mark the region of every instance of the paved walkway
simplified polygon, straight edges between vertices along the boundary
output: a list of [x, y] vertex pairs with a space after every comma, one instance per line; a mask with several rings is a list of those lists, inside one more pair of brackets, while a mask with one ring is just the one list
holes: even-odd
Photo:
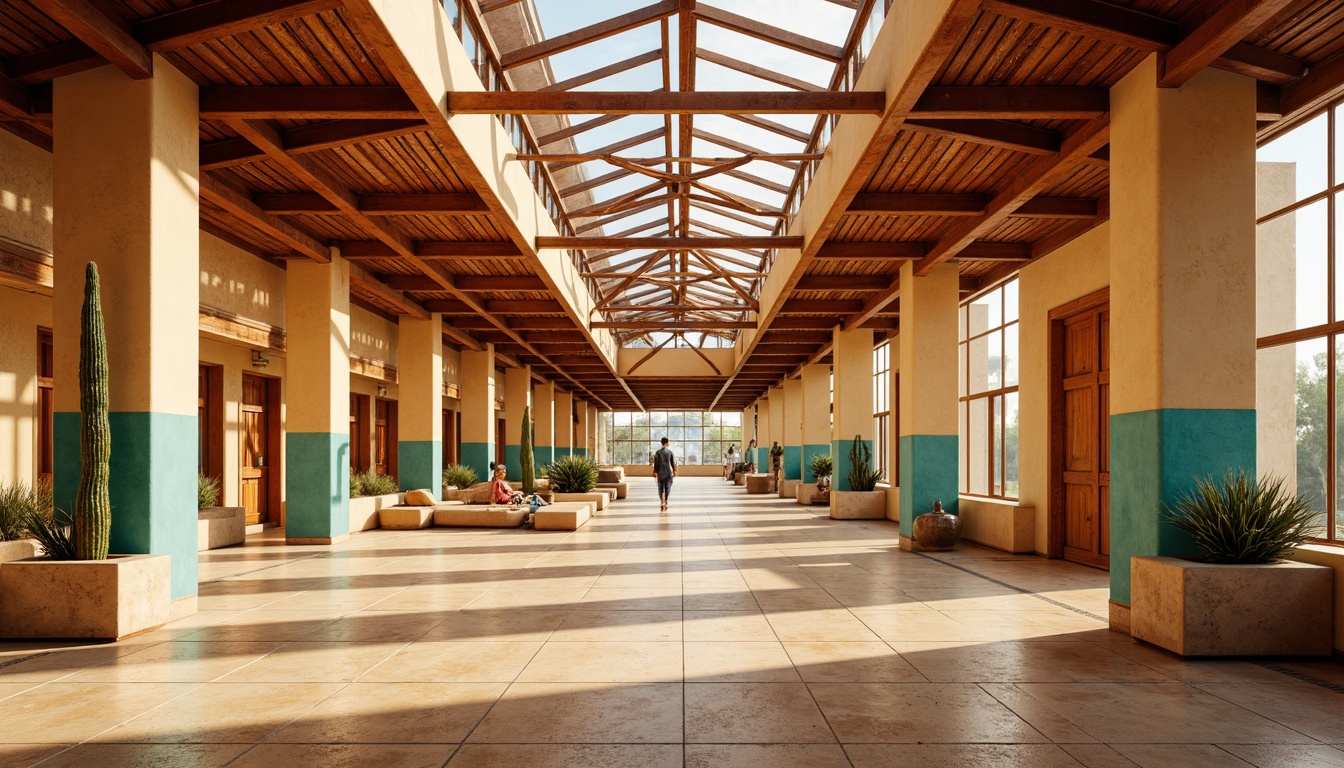
[[365, 533], [338, 547], [287, 547], [274, 536], [202, 555], [199, 615], [118, 644], [66, 649], [0, 643], [0, 765], [87, 766], [638, 766], [1094, 766], [1344, 766], [1344, 707], [1344, 667], [1333, 663], [1261, 665], [1243, 662], [1187, 662], [1105, 630], [1106, 574], [1077, 566], [970, 547], [933, 557], [897, 552], [894, 523], [827, 520], [811, 510], [708, 479], [678, 479], [670, 514], [659, 515], [652, 480], [635, 478], [631, 495], [577, 533], [450, 530]]

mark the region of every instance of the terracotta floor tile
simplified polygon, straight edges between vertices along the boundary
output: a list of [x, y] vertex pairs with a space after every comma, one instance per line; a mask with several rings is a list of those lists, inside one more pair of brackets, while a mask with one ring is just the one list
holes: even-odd
[[835, 743], [835, 738], [805, 685], [796, 683], [686, 683], [686, 743]]

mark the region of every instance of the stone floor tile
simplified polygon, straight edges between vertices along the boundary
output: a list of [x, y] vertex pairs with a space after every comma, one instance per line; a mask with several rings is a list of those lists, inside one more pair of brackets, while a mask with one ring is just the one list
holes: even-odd
[[850, 763], [843, 748], [837, 744], [747, 744], [725, 745], [692, 745], [685, 747], [685, 768], [825, 768], [849, 767]]
[[1224, 750], [1259, 768], [1344, 768], [1344, 750], [1329, 745], [1264, 745], [1224, 744], [1219, 746]]
[[1171, 678], [1095, 644], [1072, 642], [1057, 643], [1019, 642], [967, 643], [961, 644], [895, 642], [891, 645], [918, 671], [933, 682], [1170, 682]]
[[880, 642], [788, 642], [783, 645], [805, 682], [927, 682], [926, 678], [887, 644]]
[[369, 765], [384, 768], [439, 768], [448, 760], [456, 747], [452, 745], [360, 744], [337, 745], [323, 744], [261, 744], [242, 755], [230, 768], [274, 768], [278, 766], [322, 766], [326, 768], [364, 768]]
[[526, 766], [530, 768], [594, 768], [598, 766], [638, 766], [642, 768], [679, 768], [683, 765], [681, 744], [665, 745], [603, 744], [599, 745], [547, 744], [467, 744], [460, 749], [449, 763], [449, 768], [499, 768], [503, 766]]
[[834, 743], [835, 738], [805, 685], [790, 683], [686, 683], [686, 743]]
[[1048, 741], [1043, 735], [978, 686], [961, 684], [903, 683], [811, 683], [810, 688], [827, 719], [842, 743], [1040, 743]]
[[968, 766], [983, 766], [997, 768], [1077, 768], [1079, 762], [1062, 748], [1054, 745], [1014, 744], [853, 744], [845, 746], [854, 768], [903, 768], [916, 765], [922, 768], [964, 768]]
[[[1284, 682], [1268, 683], [1204, 683], [1194, 686], [1197, 688], [1301, 733], [1323, 742], [1332, 743], [1344, 742], [1344, 697], [1333, 691], [1283, 676]], [[1244, 743], [1245, 739], [1225, 739], [1233, 743]]]
[[254, 642], [236, 641], [214, 642], [191, 642], [179, 641], [162, 643], [119, 658], [106, 664], [81, 670], [64, 679], [69, 682], [207, 682], [224, 676], [258, 660], [284, 646], [282, 642]]
[[844, 608], [825, 610], [804, 610], [784, 612], [767, 612], [766, 617], [780, 640], [787, 642], [843, 641], [848, 642], [866, 641], [873, 642], [879, 639], [865, 624]]
[[461, 742], [507, 688], [506, 683], [355, 683], [345, 688], [306, 712], [268, 739], [271, 743], [429, 743], [452, 744]]
[[218, 683], [202, 685], [173, 700], [170, 706], [161, 706], [98, 735], [94, 741], [116, 743], [255, 743], [345, 687], [342, 683], [269, 683]]
[[1126, 745], [1114, 745], [1116, 750], [1140, 768], [1169, 768], [1174, 765], [1183, 768], [1246, 768], [1251, 764], [1212, 744], [1190, 744], [1178, 745], [1158, 744]]
[[517, 678], [519, 682], [646, 683], [678, 682], [682, 680], [682, 644], [678, 642], [601, 642], [552, 640], [544, 645]]
[[554, 641], [624, 641], [639, 642], [682, 641], [682, 611], [590, 610], [576, 609], [565, 618], [550, 639]]
[[688, 682], [800, 682], [800, 678], [789, 656], [778, 641], [756, 641], [738, 642], [720, 641], [716, 642], [688, 642], [684, 644], [685, 678]]
[[594, 683], [514, 683], [468, 738], [468, 743], [537, 744], [563, 743], [576, 744], [682, 743], [683, 704], [681, 683], [616, 685]]
[[777, 640], [774, 629], [760, 611], [688, 611], [683, 612], [683, 629], [684, 639], [688, 642], [700, 642], [719, 641], [730, 642], [763, 641], [772, 642]]
[[543, 646], [541, 642], [501, 642], [495, 643], [436, 641], [422, 641], [405, 646], [381, 663], [368, 671], [360, 678], [360, 682], [398, 683], [405, 682], [461, 683], [470, 682], [512, 682]]
[[682, 607], [682, 596], [680, 587], [676, 585], [668, 586], [633, 588], [606, 588], [594, 587], [587, 592], [577, 606], [577, 610], [617, 610], [640, 611], [680, 611]]
[[3, 726], [0, 730], [0, 743], [45, 743], [68, 744], [84, 741], [171, 701], [178, 700], [197, 688], [197, 684], [141, 683], [73, 683], [55, 682], [30, 689], [3, 701]]
[[227, 765], [247, 749], [249, 745], [237, 744], [82, 744], [54, 756], [40, 764], [44, 768], [87, 768], [92, 765], [101, 768], [213, 768]]
[[406, 644], [399, 642], [374, 643], [317, 642], [302, 641], [288, 644], [256, 661], [224, 676], [220, 681], [229, 683], [295, 682], [351, 682], [393, 655]]
[[431, 641], [518, 642], [547, 640], [569, 613], [569, 609], [553, 609], [549, 610], [466, 610], [449, 613], [445, 619], [418, 640], [423, 642]]

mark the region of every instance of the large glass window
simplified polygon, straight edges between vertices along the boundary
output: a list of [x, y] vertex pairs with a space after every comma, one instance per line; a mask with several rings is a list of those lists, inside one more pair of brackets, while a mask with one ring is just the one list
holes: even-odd
[[875, 466], [882, 471], [884, 479], [891, 481], [895, 476], [890, 459], [892, 453], [891, 434], [890, 342], [883, 342], [874, 349], [873, 356], [874, 451]]
[[965, 494], [1015, 500], [1018, 496], [1018, 283], [1014, 279], [962, 304], [959, 317], [961, 493]]
[[742, 412], [658, 411], [654, 412], [617, 412], [603, 414], [601, 424], [606, 440], [601, 462], [612, 464], [647, 464], [665, 436], [678, 462], [687, 465], [720, 465], [729, 446], [733, 447], [737, 456], [742, 456]]
[[1316, 508], [1320, 540], [1344, 542], [1344, 486], [1340, 484], [1344, 438], [1340, 433], [1340, 386], [1344, 379], [1344, 273], [1339, 264], [1342, 211], [1338, 198], [1344, 191], [1344, 163], [1339, 162], [1341, 110], [1337, 105], [1259, 147], [1257, 154], [1257, 408], [1257, 466], [1260, 474], [1279, 478]]

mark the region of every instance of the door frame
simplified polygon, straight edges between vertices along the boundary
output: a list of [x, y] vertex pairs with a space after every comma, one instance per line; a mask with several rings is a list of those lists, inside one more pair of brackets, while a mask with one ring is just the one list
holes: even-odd
[[[1063, 380], [1064, 328], [1066, 320], [1081, 313], [1109, 306], [1109, 286], [1055, 308], [1048, 313], [1049, 329], [1049, 394], [1050, 444], [1049, 461], [1050, 503], [1048, 520], [1047, 558], [1063, 560], [1065, 544], [1065, 516], [1063, 506], [1062, 468], [1064, 464], [1064, 411]], [[1109, 414], [1098, 413], [1099, 417], [1109, 419]]]

